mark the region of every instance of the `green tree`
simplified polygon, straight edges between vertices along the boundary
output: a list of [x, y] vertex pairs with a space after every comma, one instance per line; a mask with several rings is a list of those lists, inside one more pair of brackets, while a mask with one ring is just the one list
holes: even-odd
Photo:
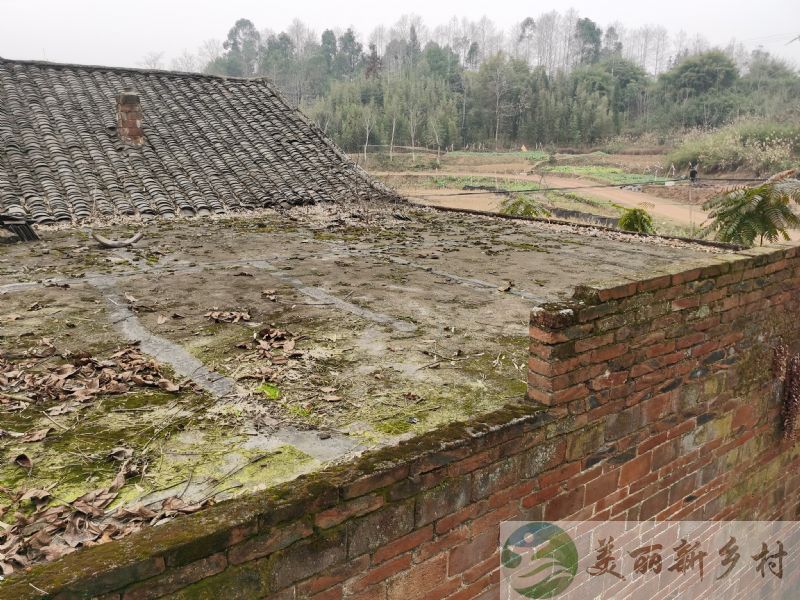
[[800, 226], [800, 219], [792, 210], [791, 202], [800, 202], [800, 180], [785, 178], [773, 178], [757, 186], [739, 188], [725, 193], [706, 202], [703, 207], [709, 211], [710, 223], [702, 229], [705, 236], [712, 236], [719, 241], [751, 247], [757, 239], [762, 246], [765, 240], [774, 242], [780, 239], [789, 240], [788, 230]]
[[229, 31], [223, 46], [225, 54], [214, 60], [212, 64], [205, 69], [210, 72], [220, 72], [227, 75], [241, 77], [253, 77], [257, 72], [261, 41], [260, 35], [254, 24], [249, 19], [239, 19]]
[[376, 44], [369, 44], [369, 53], [365, 60], [365, 69], [364, 73], [367, 78], [376, 78], [380, 76], [382, 69], [382, 60], [378, 54]]
[[578, 45], [579, 60], [580, 64], [592, 64], [599, 61], [603, 39], [603, 31], [590, 18], [582, 18], [577, 21], [574, 35]]
[[738, 69], [733, 61], [720, 50], [713, 50], [686, 58], [675, 67], [663, 75], [663, 79], [672, 89], [672, 93], [681, 96], [701, 95], [713, 91], [719, 91], [730, 87], [739, 77]]
[[631, 209], [626, 209], [618, 222], [618, 226], [625, 231], [647, 234], [655, 234], [656, 232], [651, 216], [647, 211], [641, 208], [633, 208]]
[[415, 26], [411, 25], [408, 43], [406, 48], [407, 54], [407, 62], [413, 70], [419, 63], [421, 52], [421, 46], [417, 35]]
[[332, 30], [328, 29], [322, 33], [321, 38], [320, 50], [326, 69], [327, 76], [333, 75], [335, 69], [338, 50], [336, 34]]
[[363, 60], [363, 49], [362, 44], [357, 41], [354, 31], [350, 27], [338, 38], [337, 71], [339, 75], [347, 79], [351, 79], [356, 75]]

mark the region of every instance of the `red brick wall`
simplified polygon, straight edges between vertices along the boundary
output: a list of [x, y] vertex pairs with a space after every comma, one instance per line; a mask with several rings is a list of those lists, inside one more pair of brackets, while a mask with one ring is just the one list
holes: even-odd
[[99, 596], [106, 598], [290, 598], [386, 600], [499, 598], [499, 524], [505, 520], [798, 518], [798, 450], [781, 440], [779, 388], [770, 375], [773, 347], [779, 338], [797, 345], [800, 262], [795, 248], [710, 259], [708, 266], [607, 289], [581, 288], [572, 301], [532, 311], [529, 396], [533, 400], [366, 456], [355, 464], [328, 469], [262, 494], [232, 501], [117, 542], [83, 551], [0, 586], [0, 598], [37, 597], [30, 583], [64, 598]]

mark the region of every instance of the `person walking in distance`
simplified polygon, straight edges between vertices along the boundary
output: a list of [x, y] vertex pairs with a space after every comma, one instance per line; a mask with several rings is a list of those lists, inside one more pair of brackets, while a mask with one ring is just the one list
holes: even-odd
[[698, 167], [698, 163], [695, 159], [689, 162], [689, 174], [690, 182], [694, 185], [697, 181]]

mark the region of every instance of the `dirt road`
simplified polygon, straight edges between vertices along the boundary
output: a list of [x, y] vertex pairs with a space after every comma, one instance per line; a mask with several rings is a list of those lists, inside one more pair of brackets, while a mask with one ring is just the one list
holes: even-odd
[[[608, 201], [630, 208], [643, 207], [656, 218], [665, 219], [684, 225], [699, 226], [705, 221], [707, 214], [700, 207], [661, 198], [651, 194], [597, 184], [590, 180], [573, 177], [549, 174], [545, 176], [521, 174], [515, 175], [499, 175], [498, 179], [506, 180], [529, 181], [545, 187], [574, 188], [576, 193], [589, 198]], [[463, 208], [494, 211], [498, 210], [503, 198], [495, 194], [471, 193], [459, 196], [457, 190], [404, 187], [401, 191], [412, 199], [421, 203], [458, 208]], [[433, 177], [445, 175], [460, 177], [476, 176], [474, 172], [442, 170], [441, 171], [375, 172], [373, 175], [387, 177], [397, 176], [408, 177]], [[686, 185], [686, 196], [688, 202], [691, 189]]]

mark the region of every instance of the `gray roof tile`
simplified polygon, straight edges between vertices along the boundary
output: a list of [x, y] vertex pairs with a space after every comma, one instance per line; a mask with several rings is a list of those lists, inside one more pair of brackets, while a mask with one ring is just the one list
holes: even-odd
[[[8, 60], [0, 58], [0, 212], [22, 212], [40, 223], [59, 221], [77, 222], [122, 215], [162, 215], [221, 213], [238, 209], [366, 199], [391, 194], [345, 156], [315, 125], [286, 103], [268, 81], [225, 78], [195, 74]], [[145, 145], [138, 147], [123, 143], [116, 131], [116, 95], [130, 87], [140, 96], [144, 120]]]

